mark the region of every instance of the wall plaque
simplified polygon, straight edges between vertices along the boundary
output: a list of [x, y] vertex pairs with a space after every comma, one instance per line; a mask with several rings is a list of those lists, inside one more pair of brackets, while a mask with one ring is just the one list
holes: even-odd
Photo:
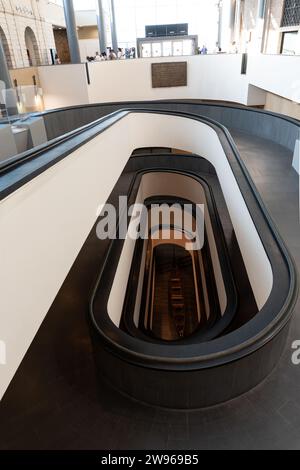
[[165, 63], [152, 63], [152, 88], [174, 87], [187, 86], [187, 62], [169, 62]]

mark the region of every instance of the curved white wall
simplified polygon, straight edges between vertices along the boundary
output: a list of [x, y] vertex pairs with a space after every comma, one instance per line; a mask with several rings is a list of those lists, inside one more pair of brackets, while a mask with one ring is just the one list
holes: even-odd
[[[0, 396], [4, 393], [70, 269], [96, 219], [99, 205], [106, 202], [124, 167], [133, 150], [138, 147], [172, 147], [196, 153], [208, 159], [216, 168], [244, 259], [251, 284], [259, 307], [263, 306], [271, 292], [273, 276], [270, 264], [215, 131], [203, 123], [173, 116], [132, 113], [118, 122], [0, 202], [0, 284], [1, 288], [0, 305], [0, 341], [6, 342], [7, 365], [0, 365]], [[64, 146], [72, 145], [70, 140]]]

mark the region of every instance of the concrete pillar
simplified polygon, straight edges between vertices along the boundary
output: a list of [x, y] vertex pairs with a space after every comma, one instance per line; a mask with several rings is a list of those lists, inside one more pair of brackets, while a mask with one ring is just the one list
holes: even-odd
[[116, 24], [115, 9], [114, 0], [111, 0], [111, 31], [112, 43], [112, 47], [117, 54], [118, 48], [118, 44], [117, 35]]
[[217, 6], [218, 6], [218, 38], [217, 42], [219, 47], [221, 47], [222, 41], [222, 34], [223, 16], [223, 2], [221, 1], [220, 0]]
[[[293, 167], [297, 172], [300, 176], [300, 131], [299, 134], [299, 138], [296, 140], [294, 153], [293, 160], [293, 164], [292, 162]], [[300, 191], [299, 193], [299, 201], [300, 199]]]
[[218, 4], [217, 4], [219, 11], [218, 39], [219, 46], [221, 47], [223, 52], [227, 52], [230, 50], [232, 41], [234, 40], [233, 33], [234, 28], [235, 8], [235, 4], [234, 0], [220, 0]]
[[101, 55], [102, 52], [106, 52], [107, 46], [106, 33], [105, 20], [104, 11], [103, 7], [102, 0], [98, 0], [97, 18], [98, 30], [99, 39], [100, 51], [99, 51]]
[[235, 16], [234, 29], [234, 39], [237, 45], [241, 44], [240, 43], [240, 37], [241, 19], [241, 0], [236, 0]]
[[256, 15], [256, 25], [252, 41], [253, 43], [252, 51], [259, 53], [263, 51], [264, 47], [263, 45], [264, 39], [264, 29], [266, 17], [267, 8], [267, 4], [266, 0], [258, 0], [257, 10]]
[[0, 151], [0, 163], [8, 158], [13, 156], [17, 154], [18, 153], [16, 144], [12, 130], [11, 126], [9, 125], [4, 125], [0, 124], [0, 138], [1, 142]]
[[64, 4], [64, 11], [67, 33], [70, 54], [72, 64], [81, 63], [79, 44], [78, 40], [76, 24], [74, 7], [73, 0], [63, 0]]

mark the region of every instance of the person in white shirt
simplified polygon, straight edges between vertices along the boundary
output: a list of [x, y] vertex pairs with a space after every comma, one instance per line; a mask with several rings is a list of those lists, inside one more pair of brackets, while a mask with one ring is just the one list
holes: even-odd
[[119, 60], [123, 58], [123, 50], [120, 48], [118, 48], [117, 58], [119, 59]]

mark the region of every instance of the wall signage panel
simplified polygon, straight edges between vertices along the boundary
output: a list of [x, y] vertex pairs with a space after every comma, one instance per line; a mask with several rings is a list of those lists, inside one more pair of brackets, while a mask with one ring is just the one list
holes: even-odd
[[177, 87], [183, 86], [187, 86], [187, 62], [169, 62], [165, 63], [152, 63], [152, 88]]

